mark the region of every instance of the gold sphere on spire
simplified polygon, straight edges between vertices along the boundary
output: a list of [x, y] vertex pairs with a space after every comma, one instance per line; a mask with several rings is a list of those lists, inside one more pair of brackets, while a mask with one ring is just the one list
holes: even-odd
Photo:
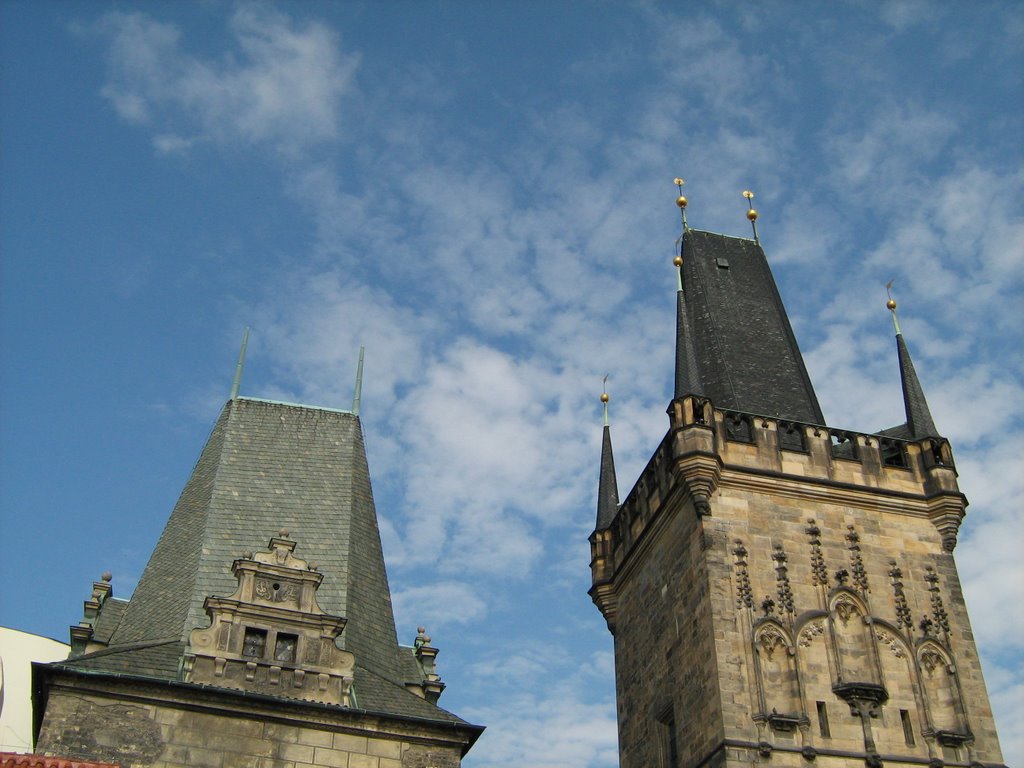
[[676, 201], [677, 206], [682, 209], [686, 207], [688, 203], [687, 197], [680, 195]]
[[676, 255], [673, 260], [673, 262], [674, 266], [678, 268], [682, 266], [683, 262], [683, 260], [681, 256], [680, 255]]
[[752, 222], [757, 221], [758, 213], [755, 209], [751, 208], [747, 212], [747, 218]]
[[892, 311], [896, 309], [897, 304], [896, 304], [895, 300], [894, 300], [890, 298], [886, 303], [887, 308]]
[[600, 398], [601, 402], [606, 404], [610, 401], [610, 397], [607, 392], [605, 392], [601, 394]]

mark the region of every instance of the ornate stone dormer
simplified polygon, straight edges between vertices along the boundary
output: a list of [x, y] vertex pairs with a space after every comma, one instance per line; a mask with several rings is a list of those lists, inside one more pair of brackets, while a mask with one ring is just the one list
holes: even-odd
[[430, 636], [425, 633], [425, 628], [420, 626], [414, 642], [414, 649], [415, 657], [422, 671], [422, 680], [418, 683], [410, 683], [406, 686], [417, 695], [435, 704], [446, 686], [437, 673], [436, 666], [436, 658], [439, 651], [436, 647], [432, 646]]
[[94, 642], [95, 628], [104, 604], [113, 594], [111, 582], [112, 574], [108, 571], [102, 574], [101, 581], [93, 583], [90, 598], [84, 601], [82, 620], [76, 625], [70, 626], [71, 652], [74, 656], [96, 649], [90, 646], [98, 645]]
[[346, 618], [326, 615], [318, 605], [316, 595], [323, 578], [316, 568], [293, 554], [296, 544], [283, 530], [280, 535], [270, 540], [268, 550], [233, 561], [232, 571], [238, 581], [238, 590], [230, 597], [207, 597], [204, 607], [211, 620], [210, 627], [194, 629], [190, 635], [190, 652], [185, 656], [185, 681], [311, 701], [350, 706], [354, 655], [337, 647], [336, 641], [346, 627]]

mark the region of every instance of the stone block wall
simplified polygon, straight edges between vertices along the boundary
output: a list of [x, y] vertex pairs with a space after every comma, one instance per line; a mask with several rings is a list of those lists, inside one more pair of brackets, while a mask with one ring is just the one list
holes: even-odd
[[206, 707], [192, 707], [175, 696], [159, 702], [140, 690], [136, 700], [122, 687], [115, 696], [92, 691], [52, 688], [36, 751], [40, 754], [114, 762], [128, 768], [460, 768], [462, 746], [421, 726], [388, 724], [368, 715], [336, 719], [325, 715], [312, 719], [283, 716], [266, 708], [213, 711]]

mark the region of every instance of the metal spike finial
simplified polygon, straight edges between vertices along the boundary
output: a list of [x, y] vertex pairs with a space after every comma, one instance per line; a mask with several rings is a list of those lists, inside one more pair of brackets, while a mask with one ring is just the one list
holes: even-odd
[[361, 397], [361, 393], [363, 372], [364, 356], [365, 347], [360, 345], [355, 386], [353, 400], [352, 412], [355, 416], [359, 416]]
[[897, 304], [892, 295], [891, 290], [895, 280], [891, 280], [886, 284], [886, 288], [888, 299], [885, 306], [891, 311], [895, 332], [897, 335], [901, 335], [901, 330], [898, 321], [896, 310]]
[[602, 392], [600, 399], [603, 404], [604, 418], [604, 426], [609, 426], [608, 405], [610, 398], [609, 394], [607, 392], [607, 380], [610, 376], [606, 374], [603, 379], [602, 388]]
[[230, 394], [230, 399], [233, 400], [238, 397], [241, 379], [244, 366], [245, 357], [250, 330], [247, 326], [244, 332], [238, 360]]
[[676, 203], [681, 212], [683, 230], [684, 234], [687, 231], [688, 227], [686, 216], [686, 209], [688, 202], [687, 198], [682, 193], [682, 188], [685, 183], [684, 179], [677, 177], [673, 180], [678, 189], [679, 194], [676, 200]]
[[759, 244], [759, 240], [756, 227], [756, 221], [758, 217], [758, 212], [753, 208], [752, 201], [755, 195], [751, 190], [744, 190], [742, 194], [748, 203], [747, 218], [751, 222], [755, 243]]

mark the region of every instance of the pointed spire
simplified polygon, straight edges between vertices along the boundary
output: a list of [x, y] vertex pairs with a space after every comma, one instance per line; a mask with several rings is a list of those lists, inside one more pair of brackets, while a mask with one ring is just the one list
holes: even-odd
[[244, 366], [245, 357], [250, 328], [246, 327], [244, 333], [232, 386], [230, 396], [232, 401], [238, 397], [241, 379]]
[[886, 286], [889, 296], [887, 307], [892, 314], [896, 336], [897, 349], [907, 422], [907, 427], [912, 438], [935, 437], [939, 435], [934, 423], [921, 385], [899, 326], [896, 314], [896, 303], [891, 294], [892, 280]]
[[619, 505], [619, 501], [611, 438], [607, 415], [609, 396], [605, 390], [601, 396], [601, 400], [604, 405], [605, 417], [599, 481], [596, 530], [603, 530], [608, 528], [616, 515]]
[[[677, 271], [677, 316], [674, 400], [690, 394], [699, 394], [701, 390], [696, 366], [697, 364], [689, 317], [685, 299], [683, 273], [683, 256], [685, 243], [689, 229], [686, 221], [685, 210], [687, 202], [686, 198], [680, 194], [677, 203], [683, 214], [683, 230], [677, 241], [678, 251], [674, 256], [673, 261]], [[678, 178], [674, 180], [681, 194], [683, 180]]]
[[358, 416], [360, 412], [362, 382], [364, 359], [364, 355], [365, 347], [360, 346], [355, 386], [353, 400], [352, 411], [353, 415]]

